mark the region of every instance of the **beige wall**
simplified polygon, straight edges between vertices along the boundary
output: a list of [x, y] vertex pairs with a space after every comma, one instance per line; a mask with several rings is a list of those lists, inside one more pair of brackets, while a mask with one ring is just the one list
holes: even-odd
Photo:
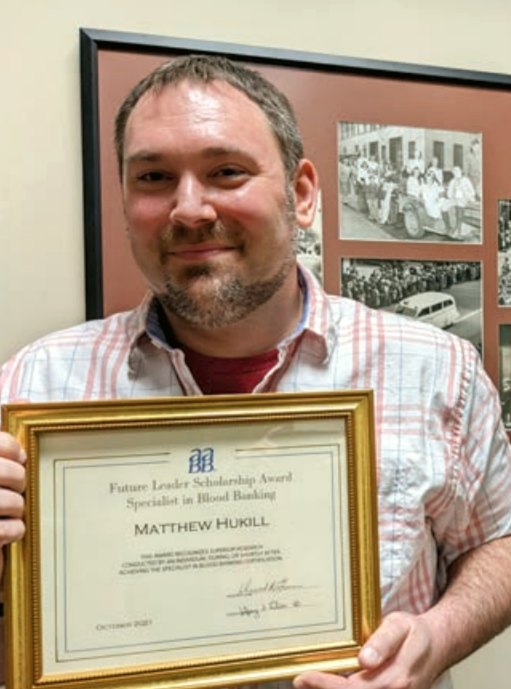
[[[0, 12], [0, 63], [2, 67], [2, 91], [0, 111], [0, 190], [0, 362], [22, 344], [47, 331], [82, 321], [84, 314], [78, 34], [79, 26], [196, 38], [496, 72], [511, 73], [511, 4], [510, 0], [274, 0], [82, 0], [3, 0]], [[511, 664], [509, 632], [463, 665], [456, 674], [456, 689], [508, 689]]]

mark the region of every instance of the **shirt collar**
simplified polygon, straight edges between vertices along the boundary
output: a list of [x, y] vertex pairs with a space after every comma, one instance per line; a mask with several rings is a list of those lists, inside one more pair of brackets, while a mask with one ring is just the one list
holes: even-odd
[[[302, 316], [293, 333], [280, 343], [279, 348], [284, 347], [301, 336], [309, 338], [312, 353], [321, 360], [326, 362], [330, 357], [334, 348], [336, 327], [327, 295], [311, 271], [303, 266], [298, 265], [298, 278], [303, 297], [303, 305]], [[131, 321], [129, 337], [130, 343], [130, 367], [132, 367], [136, 356], [135, 352], [145, 343], [150, 342], [158, 348], [172, 349], [168, 343], [160, 323], [157, 306], [157, 300], [151, 293], [147, 293], [142, 301], [134, 311]]]
[[325, 363], [329, 360], [333, 352], [337, 338], [336, 336], [337, 328], [336, 320], [333, 313], [329, 297], [312, 272], [306, 267], [298, 265], [299, 278], [304, 296], [304, 305], [302, 318], [299, 324], [299, 332], [295, 332], [294, 336], [302, 334], [309, 339], [309, 351]]
[[147, 292], [142, 301], [132, 312], [128, 324], [129, 353], [128, 360], [128, 368], [132, 371], [136, 370], [142, 347], [148, 343], [150, 343], [159, 348], [167, 347], [162, 331], [156, 336], [157, 329], [162, 329], [159, 325], [156, 307], [156, 299], [152, 293]]

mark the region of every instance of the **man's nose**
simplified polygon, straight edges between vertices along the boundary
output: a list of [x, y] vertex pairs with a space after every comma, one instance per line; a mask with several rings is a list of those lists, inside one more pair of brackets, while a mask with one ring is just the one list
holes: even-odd
[[208, 189], [193, 175], [186, 175], [181, 177], [176, 187], [173, 195], [169, 217], [172, 224], [182, 224], [190, 227], [203, 225], [205, 223], [211, 223], [217, 219], [217, 214]]

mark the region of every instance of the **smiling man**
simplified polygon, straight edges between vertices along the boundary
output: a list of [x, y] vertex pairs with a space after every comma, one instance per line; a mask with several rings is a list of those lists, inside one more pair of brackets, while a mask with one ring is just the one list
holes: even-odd
[[[127, 229], [134, 255], [151, 291], [137, 309], [48, 336], [19, 352], [0, 372], [1, 401], [51, 401], [248, 392], [282, 392], [367, 388], [374, 389], [378, 471], [378, 498], [383, 622], [359, 652], [361, 671], [346, 677], [311, 672], [294, 680], [298, 689], [444, 689], [451, 685], [445, 670], [496, 634], [511, 621], [511, 467], [509, 445], [501, 423], [498, 397], [471, 345], [439, 330], [324, 293], [311, 274], [296, 264], [295, 232], [312, 224], [318, 185], [315, 167], [305, 157], [294, 115], [285, 97], [258, 74], [218, 57], [185, 57], [163, 65], [134, 88], [121, 107], [116, 122], [116, 141]], [[0, 434], [0, 539], [3, 544], [23, 537], [24, 453], [11, 436]]]
[[300, 292], [297, 288], [294, 240], [297, 227], [308, 227], [312, 221], [316, 194], [316, 173], [309, 161], [301, 159], [288, 180], [277, 141], [263, 112], [240, 91], [223, 81], [201, 84], [183, 81], [159, 93], [145, 92], [128, 119], [124, 136], [122, 180], [125, 211], [129, 235], [135, 259], [164, 308], [166, 316], [177, 340], [201, 353], [231, 356], [236, 353], [247, 356], [271, 349], [297, 325], [301, 312]]

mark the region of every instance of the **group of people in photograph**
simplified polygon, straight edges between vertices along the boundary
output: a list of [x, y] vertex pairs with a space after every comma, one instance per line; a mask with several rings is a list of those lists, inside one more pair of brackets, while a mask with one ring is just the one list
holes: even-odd
[[504, 215], [499, 216], [498, 231], [498, 246], [499, 252], [507, 252], [511, 247], [511, 220], [507, 219]]
[[297, 230], [296, 245], [297, 255], [299, 262], [311, 270], [321, 283], [323, 279], [322, 272], [322, 248], [321, 233], [311, 228], [306, 231], [300, 228]]
[[498, 301], [500, 306], [507, 306], [511, 305], [511, 262], [509, 256], [506, 255], [499, 269]]
[[499, 206], [498, 233], [499, 269], [498, 302], [500, 306], [507, 306], [511, 305], [511, 205], [509, 201], [500, 201]]
[[506, 428], [511, 428], [511, 378], [506, 377], [502, 381], [500, 395], [501, 402], [502, 408], [502, 417]]
[[428, 291], [444, 291], [456, 284], [480, 279], [480, 264], [476, 262], [436, 262], [380, 261], [374, 268], [370, 269], [367, 261], [362, 264], [353, 262], [343, 270], [342, 279], [342, 295], [357, 300], [373, 308], [383, 308], [391, 306], [408, 297]]
[[381, 225], [395, 225], [399, 223], [404, 201], [408, 198], [414, 199], [422, 205], [427, 215], [433, 221], [443, 221], [447, 232], [451, 238], [460, 239], [466, 208], [477, 203], [481, 175], [471, 165], [473, 179], [459, 165], [455, 165], [449, 170], [442, 169], [437, 158], [433, 156], [427, 165], [419, 150], [402, 165], [397, 165], [388, 160], [378, 161], [374, 155], [368, 157], [361, 154], [349, 157], [340, 162], [340, 185], [342, 202], [352, 205], [360, 212], [366, 214], [368, 219]]

